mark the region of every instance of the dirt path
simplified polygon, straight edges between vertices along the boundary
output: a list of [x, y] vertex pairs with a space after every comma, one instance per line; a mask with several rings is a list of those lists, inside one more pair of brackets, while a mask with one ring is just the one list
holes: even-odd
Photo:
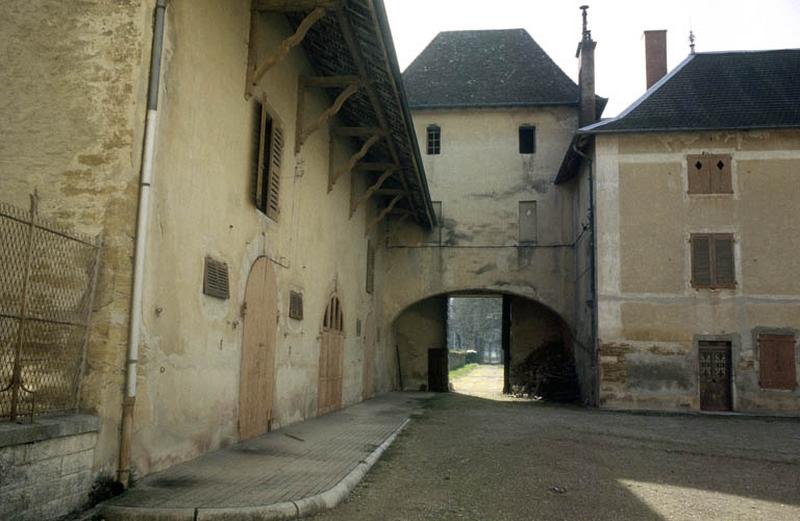
[[454, 392], [472, 396], [498, 399], [502, 399], [503, 375], [504, 373], [502, 365], [477, 365], [479, 366], [465, 375], [451, 379]]
[[435, 397], [422, 416], [415, 419], [344, 504], [314, 519], [333, 521], [406, 521], [431, 520], [514, 521], [541, 520], [726, 520], [797, 521], [800, 517], [800, 421], [724, 417], [652, 416], [605, 412], [527, 402], [498, 401], [451, 393]]

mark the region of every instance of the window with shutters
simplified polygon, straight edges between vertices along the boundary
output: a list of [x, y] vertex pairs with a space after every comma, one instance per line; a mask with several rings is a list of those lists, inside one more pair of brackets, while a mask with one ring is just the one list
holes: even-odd
[[303, 320], [303, 294], [298, 291], [290, 291], [289, 318], [297, 320]]
[[228, 267], [225, 262], [219, 261], [207, 256], [204, 265], [203, 293], [209, 296], [225, 300], [229, 298], [229, 280]]
[[734, 288], [736, 284], [735, 275], [734, 246], [734, 234], [691, 234], [691, 284], [697, 288]]
[[255, 114], [256, 121], [254, 127], [254, 156], [252, 176], [252, 198], [255, 206], [273, 220], [277, 221], [280, 213], [280, 174], [282, 154], [284, 142], [283, 131], [267, 109], [260, 102], [256, 101]]
[[688, 194], [732, 194], [731, 156], [722, 154], [687, 155], [688, 189]]
[[519, 154], [531, 154], [535, 153], [536, 147], [536, 130], [534, 126], [530, 125], [523, 125], [519, 127]]
[[427, 127], [427, 155], [439, 155], [441, 151], [441, 128], [436, 125], [431, 125]]
[[366, 292], [371, 295], [374, 291], [375, 267], [375, 251], [370, 241], [368, 241], [367, 246], [367, 256], [366, 279]]
[[796, 337], [792, 334], [768, 334], [762, 333], [758, 335], [758, 347], [760, 386], [764, 389], [787, 390], [794, 390], [797, 386], [796, 357]]

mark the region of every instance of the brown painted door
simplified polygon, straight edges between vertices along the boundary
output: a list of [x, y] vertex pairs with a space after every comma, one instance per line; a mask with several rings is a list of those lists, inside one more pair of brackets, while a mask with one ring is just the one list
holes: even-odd
[[731, 343], [714, 341], [705, 342], [701, 341], [699, 345], [699, 357], [700, 409], [708, 411], [732, 411], [732, 393], [731, 356]]
[[367, 400], [373, 397], [374, 393], [374, 376], [376, 332], [375, 321], [373, 316], [370, 312], [365, 322], [363, 350], [363, 364], [362, 387], [362, 399]]
[[328, 304], [323, 321], [323, 326], [320, 345], [319, 371], [318, 414], [322, 415], [342, 407], [343, 368], [344, 348], [343, 315], [338, 298], [333, 295]]
[[271, 417], [275, 381], [274, 376], [275, 348], [277, 325], [277, 291], [275, 274], [271, 264], [266, 257], [259, 257], [252, 266], [246, 287], [243, 311], [242, 346], [239, 407], [239, 434], [241, 439], [247, 439], [264, 433], [268, 430]]

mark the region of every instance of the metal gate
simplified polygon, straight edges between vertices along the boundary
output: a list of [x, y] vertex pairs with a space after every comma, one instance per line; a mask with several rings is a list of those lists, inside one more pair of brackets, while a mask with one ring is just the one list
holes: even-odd
[[699, 341], [699, 372], [700, 394], [700, 409], [708, 411], [732, 411], [731, 343], [726, 341]]
[[20, 416], [72, 412], [78, 409], [81, 379], [85, 364], [86, 346], [100, 254], [100, 239], [65, 229], [37, 216], [37, 197], [33, 194], [29, 212], [0, 202], [0, 418], [14, 421]]

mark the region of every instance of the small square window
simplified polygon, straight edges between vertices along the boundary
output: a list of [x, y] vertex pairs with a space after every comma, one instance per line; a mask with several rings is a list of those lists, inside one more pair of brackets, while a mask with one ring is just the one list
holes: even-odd
[[531, 154], [535, 153], [536, 147], [535, 139], [536, 137], [535, 127], [530, 125], [523, 125], [519, 127], [519, 154]]
[[441, 152], [441, 128], [436, 125], [432, 125], [427, 127], [427, 155], [439, 155]]

